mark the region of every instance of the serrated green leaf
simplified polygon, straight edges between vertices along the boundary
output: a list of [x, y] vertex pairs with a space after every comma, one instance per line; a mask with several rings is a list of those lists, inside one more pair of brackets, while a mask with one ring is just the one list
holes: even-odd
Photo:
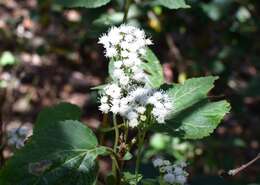
[[160, 5], [170, 9], [188, 8], [190, 8], [190, 6], [186, 4], [185, 0], [156, 0], [152, 2], [154, 3], [152, 4], [159, 5]]
[[209, 76], [207, 77], [192, 78], [185, 81], [184, 84], [174, 84], [171, 89], [170, 87], [167, 91], [167, 94], [172, 98], [173, 104], [173, 115], [189, 107], [203, 99], [207, 98], [207, 94], [214, 86], [214, 81], [218, 79], [218, 77], [210, 76]]
[[144, 57], [144, 59], [146, 62], [147, 63], [142, 63], [142, 67], [148, 75], [148, 86], [155, 88], [157, 88], [161, 86], [164, 82], [163, 70], [159, 60], [158, 59], [151, 49], [147, 48], [146, 53]]
[[223, 118], [230, 110], [230, 104], [226, 101], [222, 100], [224, 101], [210, 102], [206, 103], [196, 108], [187, 115], [182, 119], [181, 118], [182, 124], [180, 128], [184, 133], [184, 138], [189, 139], [200, 139], [204, 137], [209, 136], [219, 124], [220, 122]]
[[166, 124], [156, 124], [153, 129], [158, 132], [165, 132], [171, 135], [179, 135], [187, 139], [199, 139], [210, 135], [213, 131], [218, 125], [225, 114], [229, 112], [230, 108], [229, 103], [225, 101], [209, 102], [207, 99], [207, 94], [214, 85], [214, 81], [218, 78], [216, 77], [211, 76], [207, 77], [193, 78], [185, 81], [184, 84], [176, 84], [164, 88], [168, 88], [167, 93], [172, 98], [173, 104], [173, 111]]
[[[78, 121], [70, 120], [62, 120], [65, 118], [75, 118], [79, 116], [74, 113], [69, 115], [67, 111], [76, 108], [72, 105], [68, 104], [62, 104], [53, 108], [45, 109], [42, 113], [35, 127], [34, 134], [25, 147], [15, 153], [14, 157], [10, 159], [0, 172], [0, 185], [26, 185], [30, 184], [39, 185], [69, 185], [73, 184], [78, 185], [92, 185], [96, 182], [97, 168], [96, 157], [105, 153], [105, 149], [102, 147], [98, 147], [98, 143], [96, 138], [92, 131], [84, 125]], [[54, 114], [50, 114], [48, 119], [42, 118], [53, 111], [60, 114], [64, 113], [64, 118], [60, 115], [57, 118]], [[53, 118], [54, 122], [50, 120]]]
[[65, 7], [72, 8], [77, 7], [92, 8], [96, 8], [104, 5], [110, 2], [112, 0], [55, 0], [55, 3], [59, 4]]

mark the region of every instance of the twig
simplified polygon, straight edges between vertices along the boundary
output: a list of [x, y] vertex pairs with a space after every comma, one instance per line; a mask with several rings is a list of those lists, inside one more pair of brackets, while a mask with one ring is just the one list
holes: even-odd
[[260, 152], [256, 157], [247, 163], [237, 168], [230, 170], [226, 173], [224, 173], [230, 176], [234, 176], [247, 168], [259, 159], [260, 159]]

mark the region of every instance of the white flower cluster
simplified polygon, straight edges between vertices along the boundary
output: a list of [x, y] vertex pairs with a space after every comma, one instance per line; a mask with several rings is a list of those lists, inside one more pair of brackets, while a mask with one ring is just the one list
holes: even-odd
[[163, 180], [167, 183], [173, 185], [182, 185], [186, 184], [187, 180], [188, 173], [183, 169], [187, 166], [185, 162], [180, 162], [175, 164], [171, 164], [171, 162], [167, 160], [163, 160], [159, 158], [158, 158], [154, 160], [153, 163], [154, 166], [159, 168], [161, 174], [163, 174]]
[[105, 51], [105, 55], [109, 58], [113, 60], [113, 82], [108, 85], [104, 88], [104, 92], [100, 100], [101, 104], [99, 108], [104, 113], [112, 112], [115, 114], [119, 114], [128, 120], [131, 127], [136, 127], [141, 122], [147, 120], [147, 107], [151, 105], [151, 113], [158, 123], [164, 123], [167, 116], [171, 110], [172, 106], [172, 102], [168, 96], [164, 91], [160, 91], [145, 86], [147, 79], [147, 75], [141, 66], [143, 61], [143, 56], [145, 55], [146, 47], [152, 43], [150, 39], [146, 38], [144, 31], [132, 26], [126, 25], [122, 25], [119, 27], [114, 27], [110, 29], [108, 33], [103, 35], [99, 40], [99, 43], [104, 45]]
[[24, 142], [29, 133], [29, 130], [26, 128], [15, 128], [11, 130], [10, 130], [7, 135], [8, 139], [8, 144], [12, 146], [14, 146], [19, 149], [20, 148], [24, 146]]
[[108, 33], [103, 35], [99, 40], [98, 44], [99, 43], [103, 45], [105, 49], [105, 55], [109, 58], [114, 59], [114, 68], [113, 75], [121, 86], [126, 86], [134, 81], [139, 82], [145, 82], [145, 78], [146, 76], [144, 72], [140, 67], [142, 61], [141, 58], [145, 53], [147, 45], [151, 45], [152, 43], [150, 39], [146, 38], [144, 31], [132, 26], [126, 25], [122, 25], [119, 27], [112, 27]]

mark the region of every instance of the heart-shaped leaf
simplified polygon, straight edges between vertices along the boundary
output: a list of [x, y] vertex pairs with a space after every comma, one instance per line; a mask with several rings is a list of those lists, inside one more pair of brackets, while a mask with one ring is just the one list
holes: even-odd
[[98, 155], [106, 154], [105, 148], [99, 146], [96, 138], [92, 131], [84, 125], [78, 121], [68, 119], [78, 119], [80, 114], [79, 109], [73, 105], [63, 103], [52, 108], [48, 108], [43, 111], [38, 118], [35, 126], [34, 133], [25, 147], [15, 153], [15, 154], [7, 163], [0, 172], [0, 185], [26, 185], [30, 184], [39, 185], [92, 185], [95, 183], [97, 174], [97, 164], [96, 159]]

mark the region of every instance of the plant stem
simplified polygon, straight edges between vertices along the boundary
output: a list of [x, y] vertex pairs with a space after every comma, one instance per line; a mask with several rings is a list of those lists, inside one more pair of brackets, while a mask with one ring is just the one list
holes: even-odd
[[[117, 152], [117, 148], [119, 137], [119, 129], [117, 123], [116, 116], [117, 115], [113, 114], [113, 123], [115, 130], [115, 140], [113, 150], [114, 154], [118, 153]], [[116, 168], [118, 167], [118, 165], [113, 159], [112, 166], [112, 170], [115, 177], [117, 181], [116, 185], [117, 184], [120, 184], [120, 176], [119, 172]]]
[[138, 174], [140, 166], [141, 158], [142, 147], [143, 147], [145, 137], [146, 133], [146, 130], [138, 129], [138, 149], [136, 163], [135, 170], [136, 182], [137, 185], [138, 181]]
[[123, 22], [126, 23], [127, 21], [128, 14], [129, 10], [132, 0], [125, 0], [124, 11], [124, 15]]
[[113, 123], [115, 131], [115, 140], [113, 149], [115, 153], [117, 152], [117, 148], [119, 137], [119, 129], [117, 125], [116, 115], [114, 113], [113, 116]]

